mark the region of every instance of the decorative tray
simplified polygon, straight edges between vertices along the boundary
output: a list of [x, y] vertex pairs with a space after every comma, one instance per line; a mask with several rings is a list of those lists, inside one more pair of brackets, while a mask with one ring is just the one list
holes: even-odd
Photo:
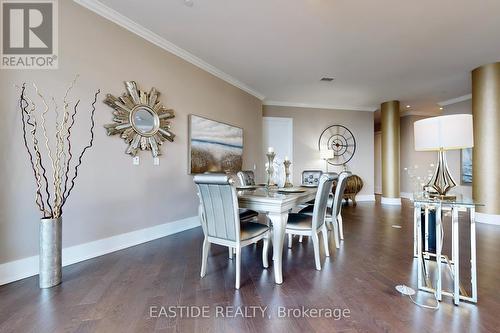
[[241, 191], [242, 190], [256, 190], [257, 188], [257, 186], [237, 186], [236, 189]]
[[281, 188], [277, 190], [277, 192], [282, 193], [304, 193], [305, 191], [305, 190], [298, 188]]

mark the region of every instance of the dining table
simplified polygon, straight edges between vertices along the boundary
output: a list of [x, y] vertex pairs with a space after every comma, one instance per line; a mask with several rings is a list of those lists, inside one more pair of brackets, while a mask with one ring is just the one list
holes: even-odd
[[317, 187], [308, 187], [280, 188], [274, 187], [262, 186], [251, 189], [238, 190], [238, 197], [239, 207], [253, 210], [267, 215], [272, 225], [272, 236], [275, 283], [279, 284], [283, 283], [282, 264], [283, 247], [285, 238], [285, 231], [289, 212], [293, 209], [315, 198]]

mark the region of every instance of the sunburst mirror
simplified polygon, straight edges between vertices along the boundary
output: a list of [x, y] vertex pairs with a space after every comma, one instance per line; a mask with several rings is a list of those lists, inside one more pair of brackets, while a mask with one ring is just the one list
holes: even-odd
[[171, 125], [170, 119], [175, 117], [174, 111], [163, 106], [158, 99], [160, 94], [154, 87], [148, 92], [140, 90], [135, 81], [125, 81], [125, 85], [127, 92], [118, 98], [107, 93], [104, 103], [114, 109], [113, 114], [113, 119], [114, 123], [104, 125], [108, 135], [113, 135], [117, 134], [129, 144], [126, 153], [136, 157], [139, 150], [151, 150], [153, 157], [161, 155], [159, 146], [166, 140], [173, 142], [175, 135], [170, 131]]

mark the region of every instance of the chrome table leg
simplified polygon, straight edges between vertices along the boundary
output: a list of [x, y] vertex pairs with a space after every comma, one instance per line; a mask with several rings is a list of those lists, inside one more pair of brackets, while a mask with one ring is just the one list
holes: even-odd
[[470, 209], [470, 226], [471, 248], [471, 278], [472, 292], [471, 298], [473, 302], [477, 303], [477, 269], [476, 264], [477, 266], [476, 259], [476, 236], [475, 213], [475, 206]]
[[[420, 214], [415, 214], [416, 218], [416, 233], [417, 261], [417, 276], [418, 286], [419, 290], [423, 286], [422, 281], [422, 272], [423, 258], [422, 247], [421, 226], [421, 214], [419, 213]], [[421, 211], [421, 206], [416, 204], [415, 205], [415, 210], [419, 212]]]
[[436, 262], [437, 268], [436, 285], [435, 290], [436, 288], [436, 298], [439, 302], [442, 300], [442, 276], [441, 261], [442, 243], [441, 238], [442, 212], [442, 208], [440, 204], [436, 208]]
[[460, 298], [460, 289], [459, 266], [459, 236], [458, 213], [458, 208], [453, 206], [452, 211], [452, 256], [454, 276], [454, 286], [453, 291], [454, 295], [454, 304], [459, 306]]

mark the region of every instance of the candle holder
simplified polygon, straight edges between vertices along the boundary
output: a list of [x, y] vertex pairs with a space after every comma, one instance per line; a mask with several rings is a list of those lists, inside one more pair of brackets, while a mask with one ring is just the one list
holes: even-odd
[[289, 168], [291, 164], [291, 161], [287, 160], [286, 159], [283, 163], [285, 170], [285, 177], [286, 175], [284, 186], [286, 188], [293, 187], [293, 185], [290, 181], [290, 170]]
[[275, 184], [272, 178], [274, 173], [274, 167], [273, 165], [275, 156], [276, 156], [274, 152], [268, 152], [266, 155], [268, 159], [267, 172], [267, 186], [270, 187], [275, 185]]

